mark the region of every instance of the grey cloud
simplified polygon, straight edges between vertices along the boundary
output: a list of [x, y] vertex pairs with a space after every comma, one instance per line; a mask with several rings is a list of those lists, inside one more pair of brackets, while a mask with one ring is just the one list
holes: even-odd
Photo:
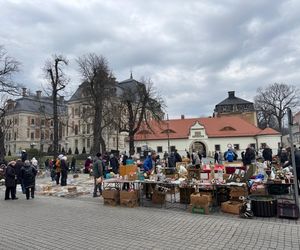
[[150, 77], [165, 98], [170, 116], [174, 117], [184, 113], [188, 116], [211, 115], [215, 104], [226, 98], [228, 90], [236, 90], [238, 96], [252, 100], [258, 87], [277, 81], [298, 84], [300, 76], [298, 73], [300, 52], [299, 41], [300, 20], [298, 12], [300, 5], [300, 1], [266, 0], [242, 1], [235, 0], [201, 1], [130, 1], [47, 1], [7, 1], [2, 3], [0, 22], [1, 35], [0, 44], [4, 44], [9, 52], [23, 63], [23, 71], [17, 79], [38, 89], [43, 81], [41, 69], [46, 59], [55, 53], [64, 53], [70, 60], [70, 76], [72, 80], [68, 93], [72, 91], [80, 82], [80, 76], [77, 72], [76, 58], [88, 52], [103, 54], [108, 60], [118, 80], [123, 80], [129, 77], [129, 73], [132, 68], [136, 80], [143, 76]]

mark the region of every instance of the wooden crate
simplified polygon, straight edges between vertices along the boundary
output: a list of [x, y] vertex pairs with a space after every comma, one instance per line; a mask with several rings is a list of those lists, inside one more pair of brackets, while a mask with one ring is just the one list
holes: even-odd
[[120, 201], [120, 205], [123, 206], [131, 208], [139, 206], [138, 205], [138, 200], [136, 199], [121, 199]]
[[139, 190], [129, 191], [131, 192], [125, 191], [127, 190], [123, 190], [121, 191], [120, 192], [120, 198], [121, 200], [125, 200], [129, 199], [134, 200], [139, 198]]
[[155, 204], [163, 204], [165, 203], [166, 193], [157, 191], [154, 191], [152, 197], [152, 203]]
[[104, 191], [103, 189], [102, 196], [105, 199], [110, 199], [119, 200], [120, 198], [120, 191], [118, 190], [105, 189]]
[[115, 206], [117, 206], [119, 204], [119, 200], [111, 199], [105, 199], [104, 197], [104, 205]]
[[237, 216], [240, 212], [240, 210], [243, 204], [242, 202], [234, 201], [227, 201], [222, 203], [221, 204], [221, 211], [226, 213], [237, 214]]

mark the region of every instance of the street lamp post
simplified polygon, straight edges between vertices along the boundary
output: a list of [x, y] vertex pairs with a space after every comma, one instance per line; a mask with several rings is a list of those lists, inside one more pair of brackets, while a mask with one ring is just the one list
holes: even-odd
[[170, 143], [169, 128], [169, 118], [167, 113], [167, 130], [168, 144], [168, 155], [170, 155]]
[[298, 183], [296, 167], [295, 159], [295, 155], [293, 141], [293, 135], [292, 130], [293, 122], [292, 113], [290, 108], [288, 108], [287, 111], [288, 115], [289, 131], [290, 143], [291, 151], [292, 163], [294, 179], [294, 187], [295, 201], [298, 208], [299, 203], [298, 194]]

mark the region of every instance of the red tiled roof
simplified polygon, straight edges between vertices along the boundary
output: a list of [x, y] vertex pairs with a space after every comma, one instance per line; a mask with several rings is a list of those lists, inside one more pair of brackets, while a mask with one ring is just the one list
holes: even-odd
[[[225, 117], [203, 118], [196, 118], [176, 119], [167, 121], [165, 120], [158, 124], [156, 121], [150, 121], [150, 126], [153, 132], [148, 129], [145, 124], [142, 125], [139, 131], [135, 136], [135, 140], [148, 140], [167, 139], [168, 137], [167, 129], [169, 129], [169, 139], [183, 139], [189, 137], [190, 129], [196, 122], [204, 126], [206, 133], [208, 137], [241, 137], [245, 136], [266, 135], [278, 135], [279, 133], [271, 128], [267, 128], [264, 130], [260, 129], [246, 121], [238, 117], [230, 116]], [[227, 126], [231, 129], [226, 129]]]
[[266, 128], [262, 130], [260, 130], [262, 131], [257, 134], [259, 135], [268, 135], [281, 134], [279, 132], [271, 128]]

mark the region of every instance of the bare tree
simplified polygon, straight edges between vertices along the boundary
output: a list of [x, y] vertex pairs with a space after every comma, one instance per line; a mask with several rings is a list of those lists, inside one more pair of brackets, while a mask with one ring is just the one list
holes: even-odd
[[159, 121], [163, 120], [163, 112], [164, 102], [157, 92], [152, 83], [151, 80], [147, 80], [143, 79], [139, 82], [132, 79], [129, 85], [123, 85], [123, 93], [121, 97], [121, 101], [123, 105], [121, 117], [122, 121], [120, 131], [123, 132], [127, 132], [129, 137], [129, 152], [131, 156], [135, 153], [134, 140], [134, 135], [138, 132], [140, 128], [142, 123], [144, 122], [148, 128], [152, 131], [151, 127], [148, 122], [152, 119]]
[[284, 117], [288, 108], [294, 108], [300, 104], [299, 89], [292, 85], [274, 83], [268, 86], [264, 89], [260, 87], [257, 91], [257, 95], [255, 98], [255, 105], [258, 111], [259, 112], [263, 113], [265, 119], [268, 125], [272, 120], [273, 116], [277, 121], [279, 131], [282, 132], [283, 123]]
[[5, 117], [7, 113], [6, 106], [4, 99], [7, 99], [7, 95], [18, 95], [19, 85], [14, 82], [13, 77], [19, 70], [20, 64], [17, 60], [9, 56], [3, 46], [0, 46], [0, 97], [2, 101], [0, 112], [0, 161], [3, 161], [5, 156], [5, 137], [7, 128], [5, 122]]
[[66, 86], [69, 82], [69, 78], [65, 74], [64, 67], [68, 65], [68, 61], [64, 56], [60, 55], [54, 55], [52, 59], [46, 61], [44, 68], [45, 77], [49, 84], [53, 103], [53, 129], [54, 127], [53, 134], [53, 150], [54, 156], [57, 156], [59, 152], [59, 122], [60, 124], [59, 115], [59, 99], [58, 101], [59, 94]]
[[79, 57], [77, 61], [79, 65], [79, 69], [82, 75], [85, 86], [84, 87], [84, 95], [87, 96], [88, 104], [91, 108], [92, 112], [90, 114], [94, 117], [92, 118], [93, 132], [93, 146], [92, 144], [93, 153], [102, 152], [106, 151], [106, 145], [105, 140], [103, 136], [104, 129], [113, 123], [115, 116], [114, 112], [116, 100], [115, 101], [116, 93], [116, 82], [114, 76], [109, 68], [107, 60], [102, 56], [97, 55], [92, 53]]

